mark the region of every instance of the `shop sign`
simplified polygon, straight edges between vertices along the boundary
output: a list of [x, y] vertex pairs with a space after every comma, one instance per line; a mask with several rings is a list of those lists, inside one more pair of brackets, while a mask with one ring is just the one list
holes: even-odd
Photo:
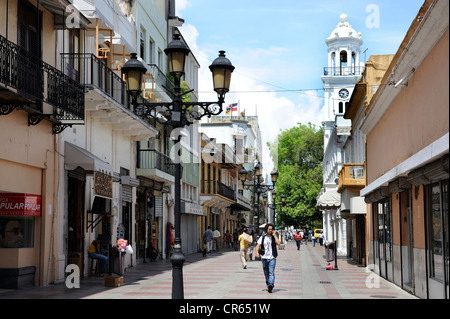
[[183, 213], [190, 214], [191, 214], [203, 216], [203, 208], [202, 206], [195, 203], [191, 203], [185, 202], [185, 212]]
[[0, 192], [0, 216], [41, 216], [41, 195], [37, 195], [20, 193], [10, 193]]
[[98, 171], [94, 171], [94, 191], [95, 195], [101, 196], [109, 198], [112, 198], [112, 187], [113, 179], [112, 175], [108, 174]]

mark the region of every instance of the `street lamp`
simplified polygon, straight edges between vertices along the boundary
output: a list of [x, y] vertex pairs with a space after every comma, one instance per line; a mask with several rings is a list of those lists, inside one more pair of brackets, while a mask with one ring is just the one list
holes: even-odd
[[[272, 193], [272, 203], [268, 205], [269, 208], [273, 210], [273, 220], [275, 224], [276, 212], [276, 210], [279, 209], [281, 215], [281, 211], [282, 207], [287, 207], [288, 210], [289, 208], [289, 204], [286, 203], [286, 196], [284, 195], [281, 196], [281, 201], [277, 204], [275, 203], [277, 194], [274, 190]], [[264, 196], [263, 194], [263, 200], [266, 205], [268, 197], [266, 193]]]
[[[182, 102], [182, 96], [193, 91], [193, 90], [181, 94], [181, 79], [184, 74], [185, 62], [190, 50], [180, 38], [180, 34], [174, 34], [173, 39], [164, 51], [168, 57], [169, 71], [174, 78], [174, 99], [170, 102], [151, 103], [142, 98], [142, 79], [147, 69], [137, 58], [137, 54], [132, 52], [130, 60], [121, 68], [126, 82], [126, 89], [132, 98], [133, 112], [141, 118], [152, 118], [165, 125], [175, 129], [190, 125], [206, 116], [210, 117], [221, 113], [225, 95], [229, 90], [231, 74], [235, 68], [225, 56], [225, 51], [219, 51], [219, 55], [209, 67], [213, 75], [214, 90], [218, 95], [218, 102]], [[184, 299], [183, 276], [182, 270], [185, 258], [181, 248], [181, 198], [180, 194], [181, 186], [181, 162], [177, 161], [175, 165], [175, 235], [173, 253], [170, 259], [173, 267], [172, 276], [172, 299]], [[180, 142], [180, 136], [178, 136], [177, 144]]]
[[253, 187], [253, 191], [256, 196], [257, 208], [257, 217], [258, 217], [256, 225], [258, 234], [259, 234], [259, 201], [260, 195], [265, 193], [270, 190], [274, 190], [278, 177], [278, 172], [274, 169], [271, 174], [272, 185], [263, 184], [260, 178], [262, 175], [262, 166], [260, 162], [258, 162], [254, 169], [253, 184], [245, 184], [246, 180], [248, 180], [249, 174], [243, 167], [239, 172], [239, 180], [241, 181], [243, 188], [248, 190]]

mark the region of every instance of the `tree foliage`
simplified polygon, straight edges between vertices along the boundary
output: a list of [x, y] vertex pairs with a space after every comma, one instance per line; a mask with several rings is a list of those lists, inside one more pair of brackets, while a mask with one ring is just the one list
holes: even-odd
[[322, 223], [321, 213], [316, 208], [316, 202], [318, 194], [322, 186], [322, 169], [321, 164], [323, 157], [323, 133], [322, 129], [310, 123], [306, 125], [298, 123], [298, 125], [290, 129], [282, 131], [278, 136], [276, 141], [268, 144], [273, 161], [278, 164], [279, 177], [276, 186], [277, 197], [276, 204], [280, 201], [281, 195], [286, 195], [286, 202], [289, 206], [289, 209], [283, 208], [282, 217], [277, 219], [277, 224], [292, 225], [296, 227], [307, 228], [319, 227]]

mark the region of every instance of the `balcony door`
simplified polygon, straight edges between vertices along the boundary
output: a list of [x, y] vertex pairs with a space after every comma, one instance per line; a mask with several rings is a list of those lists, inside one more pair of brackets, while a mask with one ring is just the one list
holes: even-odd
[[26, 1], [21, 0], [18, 4], [19, 9], [18, 12], [18, 44], [20, 51], [17, 60], [13, 62], [17, 70], [17, 87], [20, 92], [36, 101], [36, 104], [30, 106], [37, 109], [41, 109], [41, 105], [43, 97], [43, 72], [40, 63], [42, 56], [42, 50], [41, 35], [42, 15], [40, 11], [38, 12], [37, 8], [32, 6]]
[[79, 57], [80, 49], [80, 29], [69, 29], [68, 34], [68, 47], [70, 59], [66, 59], [66, 74], [75, 81], [80, 82], [80, 55]]

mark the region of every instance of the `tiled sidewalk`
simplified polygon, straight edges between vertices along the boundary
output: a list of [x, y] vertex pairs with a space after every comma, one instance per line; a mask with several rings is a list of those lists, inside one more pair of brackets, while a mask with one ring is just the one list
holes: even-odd
[[[325, 270], [324, 247], [317, 245], [313, 248], [311, 243], [303, 245], [298, 252], [294, 242], [287, 242], [285, 251], [280, 249], [275, 272], [275, 287], [272, 293], [265, 291], [265, 282], [261, 261], [249, 261], [247, 269], [242, 269], [238, 251], [222, 250], [218, 253], [213, 253], [204, 258], [199, 253], [187, 256], [183, 271], [185, 299], [418, 299], [405, 291], [372, 273], [366, 273], [365, 268], [356, 265], [346, 259], [338, 259], [338, 270], [329, 271]], [[172, 287], [172, 267], [169, 260], [129, 267], [124, 276], [125, 286], [113, 288], [104, 287], [104, 278], [93, 277], [81, 279], [80, 289], [69, 289], [63, 284], [19, 290], [0, 290], [0, 299], [28, 298], [33, 299], [170, 299]], [[366, 279], [370, 283], [379, 282], [379, 288], [367, 288]]]

